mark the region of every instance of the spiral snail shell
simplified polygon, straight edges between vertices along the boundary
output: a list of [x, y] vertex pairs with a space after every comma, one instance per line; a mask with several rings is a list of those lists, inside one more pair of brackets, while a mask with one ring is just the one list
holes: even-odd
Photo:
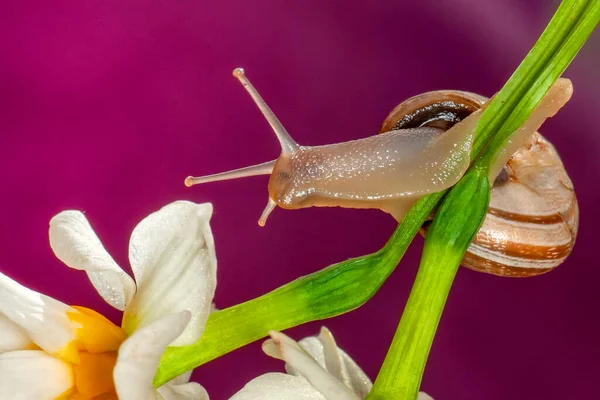
[[[552, 270], [565, 260], [574, 246], [578, 227], [578, 204], [572, 183], [554, 146], [536, 131], [517, 152], [506, 163], [494, 181], [489, 209], [483, 224], [463, 260], [463, 265], [474, 270], [508, 277], [526, 277], [538, 275]], [[473, 93], [457, 91], [435, 91], [418, 95], [403, 102], [391, 111], [380, 128], [380, 133], [401, 129], [429, 126], [448, 129], [480, 108], [489, 99]]]

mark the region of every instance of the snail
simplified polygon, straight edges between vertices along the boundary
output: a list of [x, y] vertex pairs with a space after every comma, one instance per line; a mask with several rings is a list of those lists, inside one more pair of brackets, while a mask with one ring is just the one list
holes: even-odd
[[[297, 209], [315, 206], [339, 206], [349, 208], [376, 208], [390, 214], [400, 222], [414, 203], [427, 194], [441, 191], [454, 185], [469, 167], [471, 149], [477, 124], [488, 99], [474, 93], [445, 90], [425, 93], [408, 99], [393, 109], [380, 128], [380, 134], [348, 142], [318, 146], [301, 146], [294, 141], [245, 75], [243, 69], [237, 68], [233, 73], [241, 82], [271, 126], [281, 146], [281, 155], [275, 160], [231, 171], [199, 177], [186, 177], [186, 186], [258, 175], [270, 175], [268, 187], [269, 199], [258, 224], [264, 226], [268, 217], [277, 205], [285, 209]], [[578, 208], [573, 186], [555, 149], [537, 130], [546, 118], [553, 116], [571, 97], [572, 87], [570, 80], [560, 78], [540, 102], [529, 119], [513, 134], [490, 169], [489, 178], [493, 185], [490, 205], [485, 221], [461, 263], [468, 268], [497, 275], [520, 277], [533, 276], [552, 270], [564, 261], [574, 245], [578, 223]]]

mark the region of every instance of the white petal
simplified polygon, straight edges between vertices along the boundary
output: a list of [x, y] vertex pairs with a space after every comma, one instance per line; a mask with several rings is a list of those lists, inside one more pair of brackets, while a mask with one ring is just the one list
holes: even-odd
[[432, 397], [427, 394], [423, 392], [419, 392], [418, 395], [417, 400], [435, 400]]
[[165, 348], [184, 330], [190, 319], [190, 314], [187, 310], [176, 314], [169, 315], [149, 325], [134, 332], [120, 347], [117, 361], [113, 373], [116, 389], [120, 400], [143, 400], [156, 398], [156, 394], [152, 384], [154, 376]]
[[252, 380], [233, 396], [229, 400], [326, 400], [326, 398], [305, 380], [298, 377], [280, 373], [269, 373], [260, 376]]
[[67, 312], [77, 312], [76, 310], [54, 299], [31, 290], [21, 285], [4, 275], [0, 273], [0, 313], [25, 330], [32, 341], [41, 348], [47, 352], [54, 355], [65, 352], [75, 337], [76, 326], [68, 319]]
[[[337, 378], [342, 381], [344, 380], [343, 362], [340, 349], [337, 346], [333, 337], [328, 329], [323, 326], [319, 335], [305, 338], [298, 342], [300, 346], [310, 354], [320, 365]], [[298, 375], [298, 372], [293, 369], [292, 367], [286, 366], [287, 373]]]
[[190, 370], [172, 379], [171, 381], [167, 382], [167, 384], [176, 385], [182, 385], [188, 383], [190, 379], [193, 372], [193, 370]]
[[[302, 339], [299, 343], [317, 362], [340, 380], [355, 393], [361, 398], [365, 398], [372, 388], [372, 382], [368, 377], [350, 356], [337, 346], [332, 334], [326, 327], [322, 327], [320, 333], [317, 337], [313, 336]], [[298, 372], [286, 365], [289, 373], [296, 373]]]
[[163, 397], [164, 400], [209, 400], [208, 394], [204, 388], [199, 384], [194, 382], [183, 384], [180, 385], [166, 384], [157, 389], [159, 394]]
[[129, 257], [137, 284], [138, 290], [130, 306], [126, 308], [123, 327], [129, 333], [166, 315], [188, 309], [193, 314], [190, 323], [182, 335], [172, 345], [177, 346], [191, 344], [198, 340], [202, 333], [211, 308], [216, 284], [216, 260], [214, 242], [209, 223], [212, 212], [212, 205], [208, 203], [200, 205], [185, 201], [177, 201], [148, 216], [133, 231], [130, 242]]
[[188, 383], [193, 370], [191, 370], [173, 379], [157, 389], [157, 390], [164, 400], [184, 400], [188, 399], [199, 400], [209, 400], [208, 394], [202, 386], [194, 382]]
[[0, 313], [0, 354], [6, 352], [16, 350], [24, 350], [31, 346], [32, 343], [25, 330]]
[[350, 356], [340, 349], [341, 354], [344, 362], [344, 373], [345, 379], [350, 379], [345, 383], [349, 387], [361, 398], [366, 398], [373, 386], [372, 382], [364, 372]]
[[267, 341], [263, 345], [263, 351], [270, 356], [284, 360], [288, 364], [295, 370], [308, 380], [309, 383], [328, 399], [345, 400], [358, 400], [359, 397], [339, 380], [325, 369], [295, 341], [287, 336], [279, 332], [271, 331], [270, 334], [272, 339]]
[[30, 350], [0, 353], [0, 398], [15, 400], [51, 400], [55, 399], [74, 386], [72, 371], [70, 365], [41, 351]]
[[108, 304], [122, 311], [132, 298], [135, 292], [135, 284], [132, 278], [121, 269], [105, 249], [84, 215], [78, 211], [69, 210], [60, 213], [51, 219], [49, 233], [50, 245], [56, 256], [68, 266], [75, 269], [86, 271], [91, 282], [98, 292]]

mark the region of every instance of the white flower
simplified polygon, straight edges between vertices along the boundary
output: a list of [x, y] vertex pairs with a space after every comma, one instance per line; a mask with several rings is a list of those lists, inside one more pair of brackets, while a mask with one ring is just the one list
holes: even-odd
[[[263, 351], [270, 356], [286, 361], [285, 367], [288, 374], [280, 373], [270, 373], [262, 375], [252, 380], [229, 400], [354, 400], [365, 399], [372, 387], [372, 383], [368, 377], [356, 363], [341, 349], [337, 346], [331, 332], [323, 326], [319, 335], [309, 337], [297, 342], [282, 333], [274, 331], [270, 332], [271, 338], [263, 343]], [[433, 400], [430, 396], [420, 391], [418, 400]]]
[[213, 239], [209, 224], [213, 205], [180, 201], [169, 204], [141, 221], [132, 232], [129, 247], [129, 258], [135, 281], [119, 267], [103, 246], [83, 214], [77, 211], [64, 211], [50, 221], [50, 244], [57, 257], [70, 267], [85, 271], [100, 295], [112, 306], [124, 312], [122, 327], [118, 327], [96, 312], [83, 307], [69, 306], [49, 297], [33, 291], [0, 274], [0, 398], [13, 400], [96, 399], [146, 400], [151, 399], [208, 399], [206, 392], [198, 383], [188, 383], [191, 372], [178, 377], [157, 389], [153, 388], [152, 381], [164, 350], [169, 345], [185, 345], [193, 343], [200, 338], [211, 309], [216, 283], [216, 259]]

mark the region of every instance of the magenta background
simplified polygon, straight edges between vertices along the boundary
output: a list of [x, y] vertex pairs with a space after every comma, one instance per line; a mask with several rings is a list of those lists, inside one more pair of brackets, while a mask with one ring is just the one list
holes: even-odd
[[[129, 232], [142, 217], [173, 200], [212, 201], [216, 210], [212, 221], [219, 263], [216, 304], [220, 309], [250, 299], [331, 263], [379, 249], [396, 225], [392, 219], [381, 212], [337, 209], [276, 210], [263, 230], [255, 224], [267, 200], [266, 176], [187, 189], [182, 183], [186, 175], [211, 173], [270, 160], [278, 154], [278, 145], [264, 120], [230, 71], [242, 65], [294, 138], [302, 144], [326, 144], [374, 134], [388, 111], [403, 99], [424, 91], [451, 88], [491, 95], [500, 88], [534, 42], [556, 8], [557, 1], [433, 1], [343, 1], [105, 1], [32, 1], [3, 1], [0, 5], [0, 171], [2, 183], [0, 238], [0, 270], [19, 281], [65, 302], [93, 307], [117, 321], [119, 314], [101, 301], [83, 274], [64, 267], [53, 255], [47, 241], [47, 223], [54, 214], [69, 208], [84, 210], [110, 252], [126, 269]], [[600, 367], [597, 235], [600, 161], [600, 135], [598, 130], [600, 38], [597, 31], [565, 75], [574, 81], [575, 97], [542, 131], [557, 145], [577, 189], [581, 212], [580, 236], [571, 259], [556, 271], [538, 278], [519, 280], [503, 279], [460, 269], [429, 360], [422, 388], [437, 399], [568, 399], [596, 397]], [[326, 322], [339, 342], [374, 380], [387, 350], [416, 271], [422, 240], [418, 237], [401, 264], [377, 295], [361, 309]], [[257, 342], [198, 369], [193, 376], [206, 387], [214, 400], [228, 398], [254, 376], [282, 368], [282, 363], [266, 357]], [[318, 332], [319, 322], [288, 331], [295, 338]]]

